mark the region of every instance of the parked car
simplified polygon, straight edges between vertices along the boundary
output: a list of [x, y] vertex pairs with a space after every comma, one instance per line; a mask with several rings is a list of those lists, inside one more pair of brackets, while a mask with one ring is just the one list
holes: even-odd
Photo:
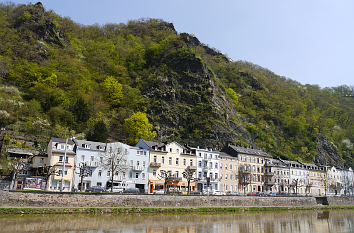
[[225, 195], [225, 192], [217, 190], [213, 190], [211, 193], [211, 195], [217, 195], [215, 196]]
[[165, 194], [165, 191], [162, 189], [158, 190], [154, 190], [154, 192], [152, 193], [157, 194]]
[[88, 188], [84, 191], [89, 192], [104, 192], [107, 190], [103, 187], [99, 186], [93, 186]]
[[265, 196], [267, 195], [263, 192], [258, 192], [257, 191], [256, 196]]
[[236, 192], [228, 192], [227, 195], [233, 196], [237, 196], [240, 195]]
[[129, 194], [133, 194], [140, 193], [140, 189], [138, 188], [128, 188], [124, 190], [123, 193]]
[[192, 191], [191, 190], [190, 195], [201, 195], [202, 193], [203, 192], [196, 190], [198, 191]]
[[250, 192], [246, 194], [248, 195], [246, 196], [256, 196], [256, 192]]
[[268, 193], [267, 196], [276, 196], [276, 193]]

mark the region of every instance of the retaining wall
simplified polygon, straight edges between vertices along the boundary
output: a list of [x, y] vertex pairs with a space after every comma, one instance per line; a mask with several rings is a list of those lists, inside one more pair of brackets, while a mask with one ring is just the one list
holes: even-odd
[[[241, 207], [258, 206], [262, 207], [275, 206], [317, 206], [316, 197], [264, 197], [232, 196], [180, 196], [158, 195], [95, 195], [75, 194], [41, 193], [30, 193], [16, 192], [0, 191], [0, 207]], [[338, 206], [345, 206], [347, 205], [354, 206], [354, 197], [345, 198], [339, 197], [334, 197], [329, 199], [329, 205]]]

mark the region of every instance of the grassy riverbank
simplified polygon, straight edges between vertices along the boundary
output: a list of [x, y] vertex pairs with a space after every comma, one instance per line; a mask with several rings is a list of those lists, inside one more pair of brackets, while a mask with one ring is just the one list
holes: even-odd
[[18, 208], [14, 207], [6, 208], [0, 208], [0, 215], [15, 214], [108, 214], [139, 213], [143, 214], [148, 213], [212, 213], [233, 212], [252, 211], [286, 211], [290, 210], [294, 211], [307, 210], [354, 210], [354, 206], [317, 206], [313, 207], [218, 207], [184, 208], [109, 208], [105, 207], [101, 208], [100, 207], [96, 208], [34, 208]]

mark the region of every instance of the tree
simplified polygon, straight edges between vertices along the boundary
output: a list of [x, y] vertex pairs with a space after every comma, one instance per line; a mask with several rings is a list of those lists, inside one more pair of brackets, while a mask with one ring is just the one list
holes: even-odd
[[152, 124], [150, 124], [148, 119], [145, 113], [139, 112], [135, 112], [131, 117], [124, 120], [124, 127], [125, 131], [129, 134], [129, 138], [126, 140], [128, 144], [133, 145], [135, 145], [138, 141], [141, 138], [145, 139], [150, 140], [156, 137], [156, 131], [152, 131], [153, 127]]
[[128, 169], [127, 160], [127, 155], [128, 153], [126, 149], [125, 149], [120, 145], [115, 144], [111, 143], [113, 144], [107, 144], [106, 148], [106, 152], [103, 156], [103, 160], [101, 164], [102, 168], [109, 171], [110, 173], [111, 188], [111, 192], [113, 192], [113, 190], [114, 176], [126, 171]]
[[59, 175], [59, 173], [58, 169], [54, 166], [47, 165], [45, 164], [44, 166], [40, 167], [37, 168], [35, 172], [37, 174], [35, 175], [42, 176], [43, 178], [44, 183], [45, 181], [45, 188], [43, 189], [47, 190], [49, 186], [49, 178], [53, 175]]
[[245, 195], [246, 190], [245, 186], [247, 187], [251, 182], [251, 174], [249, 170], [245, 165], [240, 165], [238, 171], [238, 176], [240, 185], [244, 186], [243, 187], [244, 193]]
[[79, 175], [80, 179], [80, 191], [83, 191], [83, 179], [88, 176], [92, 173], [91, 169], [84, 163], [80, 163], [77, 167], [79, 170], [80, 171], [75, 171], [75, 173]]
[[195, 180], [196, 178], [194, 177], [195, 169], [190, 168], [192, 167], [187, 167], [183, 173], [182, 173], [184, 178], [187, 180], [188, 186], [188, 194], [190, 194], [190, 182]]
[[14, 189], [15, 188], [15, 184], [17, 177], [18, 174], [28, 169], [29, 162], [28, 164], [28, 161], [34, 156], [30, 156], [26, 158], [11, 158], [9, 161], [9, 167], [12, 172], [12, 177], [10, 187], [10, 189]]
[[104, 98], [105, 98], [107, 102], [109, 102], [111, 106], [115, 107], [119, 105], [121, 101], [123, 96], [122, 89], [122, 84], [119, 83], [114, 77], [110, 76], [106, 78], [102, 84], [102, 88], [104, 93]]
[[166, 195], [167, 191], [167, 187], [168, 183], [169, 183], [173, 184], [178, 182], [179, 181], [178, 177], [176, 177], [170, 172], [166, 172], [168, 171], [161, 170], [159, 175], [158, 176], [159, 179], [164, 181], [164, 192]]
[[108, 136], [108, 130], [104, 121], [102, 119], [94, 124], [92, 129], [89, 129], [89, 131], [87, 134], [87, 139], [93, 141], [105, 142], [107, 140]]

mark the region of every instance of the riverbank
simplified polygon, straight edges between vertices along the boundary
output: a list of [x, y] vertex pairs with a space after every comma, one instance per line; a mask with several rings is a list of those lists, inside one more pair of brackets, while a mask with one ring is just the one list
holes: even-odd
[[316, 210], [354, 210], [354, 206], [315, 206], [313, 207], [217, 207], [185, 208], [135, 208], [125, 207], [127, 208], [118, 207], [106, 208], [108, 207], [96, 208], [77, 208], [73, 207], [67, 208], [62, 208], [58, 207], [54, 208], [32, 208], [15, 208], [17, 207], [0, 208], [0, 215], [9, 215], [44, 214], [163, 214], [186, 213], [222, 213], [243, 212], [247, 212], [254, 211], [252, 212], [273, 211], [293, 211]]
[[241, 208], [245, 209], [250, 208], [281, 208], [305, 208], [334, 207], [338, 206], [343, 207], [349, 207], [354, 206], [354, 197], [267, 197], [245, 196], [182, 196], [160, 195], [111, 195], [107, 194], [103, 195], [68, 194], [56, 193], [40, 193], [0, 191], [0, 208], [33, 208], [37, 207], [44, 208], [81, 208], [93, 209], [98, 208], [109, 208], [138, 209], [164, 208], [171, 209], [194, 209], [207, 208], [211, 209], [216, 208]]

